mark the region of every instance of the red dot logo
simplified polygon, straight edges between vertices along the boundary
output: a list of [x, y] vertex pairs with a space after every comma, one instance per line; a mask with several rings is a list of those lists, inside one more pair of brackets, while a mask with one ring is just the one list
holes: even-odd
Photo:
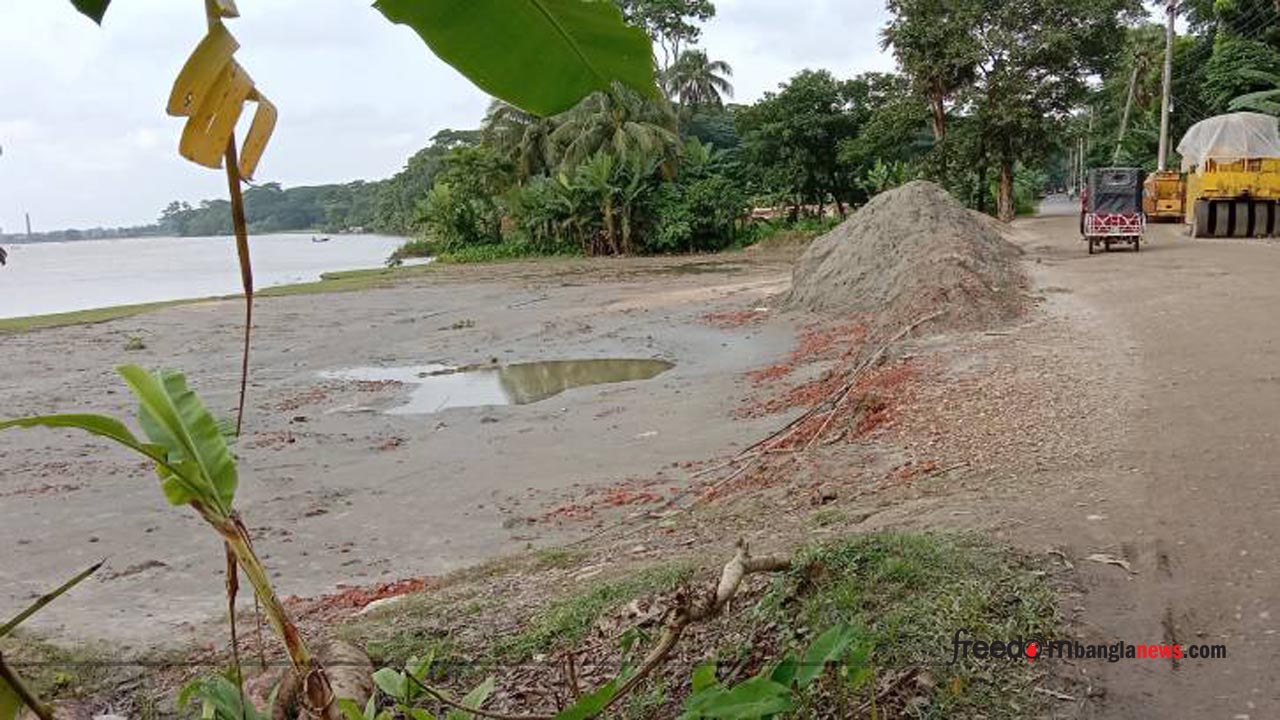
[[1038, 643], [1032, 642], [1027, 644], [1025, 652], [1027, 658], [1029, 662], [1034, 662], [1038, 654]]

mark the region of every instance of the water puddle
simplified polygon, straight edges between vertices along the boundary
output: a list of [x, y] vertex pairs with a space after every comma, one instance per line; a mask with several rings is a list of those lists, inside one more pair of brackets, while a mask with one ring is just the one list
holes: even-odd
[[650, 379], [674, 367], [673, 363], [652, 359], [588, 359], [523, 363], [489, 366], [458, 368], [442, 365], [430, 365], [394, 368], [361, 368], [321, 373], [326, 379], [372, 382], [400, 382], [414, 387], [407, 403], [390, 409], [386, 413], [396, 415], [427, 414], [455, 407], [522, 405], [542, 401], [576, 387]]

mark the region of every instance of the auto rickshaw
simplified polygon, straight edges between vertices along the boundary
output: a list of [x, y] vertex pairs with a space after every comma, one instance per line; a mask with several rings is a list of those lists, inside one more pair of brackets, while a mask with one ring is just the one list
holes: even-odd
[[1080, 232], [1087, 244], [1089, 253], [1093, 254], [1099, 246], [1108, 252], [1114, 244], [1130, 244], [1135, 252], [1139, 251], [1146, 227], [1146, 216], [1143, 210], [1143, 194], [1144, 172], [1137, 168], [1095, 168], [1089, 170], [1086, 184], [1081, 200]]

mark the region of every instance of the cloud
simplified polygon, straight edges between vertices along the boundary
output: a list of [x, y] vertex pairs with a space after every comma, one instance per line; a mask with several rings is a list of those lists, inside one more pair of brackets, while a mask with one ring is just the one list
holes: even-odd
[[[199, 1], [135, 0], [114, 3], [101, 29], [74, 12], [66, 0], [0, 0], [0, 227], [16, 230], [28, 210], [37, 229], [149, 223], [169, 201], [219, 197], [225, 192], [223, 175], [185, 162], [175, 153], [183, 122], [162, 113], [172, 80], [205, 30]], [[347, 0], [260, 0], [241, 4], [242, 16], [229, 25], [243, 46], [237, 57], [282, 112], [278, 128], [256, 178], [291, 185], [382, 178], [392, 174], [439, 129], [477, 126], [489, 99], [431, 53], [410, 29], [390, 24], [366, 2]], [[826, 67], [840, 75], [893, 67], [878, 46], [878, 32], [886, 14], [878, 1], [719, 0], [717, 17], [705, 29], [702, 44], [714, 58], [727, 60], [735, 67], [739, 101], [751, 101], [805, 67]]]

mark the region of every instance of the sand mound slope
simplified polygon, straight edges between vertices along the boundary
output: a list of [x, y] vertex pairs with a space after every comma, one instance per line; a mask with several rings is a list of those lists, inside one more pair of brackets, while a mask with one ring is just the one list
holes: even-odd
[[834, 230], [813, 242], [798, 261], [793, 272], [793, 287], [783, 301], [784, 308], [836, 313], [867, 314], [876, 327], [893, 330], [941, 310], [944, 314], [926, 325], [932, 330], [969, 329], [1009, 320], [1023, 308], [1025, 280], [1018, 263], [1021, 250], [1003, 238], [995, 222], [978, 218], [937, 185], [926, 181], [915, 181], [879, 195]]

